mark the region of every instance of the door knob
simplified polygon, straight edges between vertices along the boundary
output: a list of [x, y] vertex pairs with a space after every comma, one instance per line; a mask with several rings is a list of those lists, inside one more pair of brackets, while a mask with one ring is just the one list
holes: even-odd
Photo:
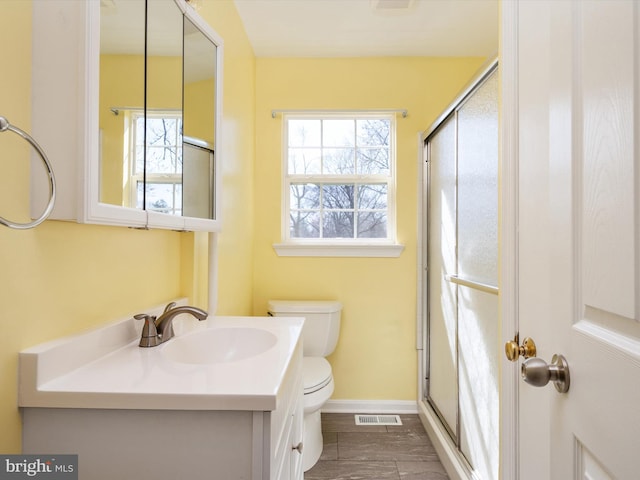
[[564, 356], [556, 354], [553, 355], [551, 364], [548, 364], [543, 360], [537, 357], [530, 358], [524, 361], [521, 367], [521, 374], [525, 382], [536, 387], [541, 387], [547, 385], [550, 381], [554, 382], [554, 386], [558, 392], [564, 393], [568, 392], [570, 384], [570, 377], [568, 365]]
[[536, 347], [535, 343], [532, 339], [528, 337], [523, 340], [522, 346], [518, 346], [518, 336], [516, 335], [515, 339], [510, 341], [505, 344], [505, 353], [508, 359], [513, 362], [517, 362], [519, 357], [519, 356], [523, 356], [525, 359], [536, 356]]

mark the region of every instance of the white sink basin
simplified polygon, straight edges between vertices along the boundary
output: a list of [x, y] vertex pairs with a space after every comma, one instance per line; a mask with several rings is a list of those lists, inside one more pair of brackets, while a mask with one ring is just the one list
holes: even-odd
[[265, 352], [275, 346], [278, 338], [272, 333], [266, 330], [249, 327], [225, 328], [213, 328], [194, 332], [181, 336], [174, 337], [163, 346], [163, 354], [169, 359], [178, 363], [195, 364], [209, 364], [235, 362], [253, 357]]
[[[301, 351], [303, 318], [231, 316], [213, 316], [200, 323], [191, 318], [179, 319], [174, 326], [177, 336], [154, 348], [139, 348], [142, 324], [129, 316], [91, 330], [41, 344], [20, 352], [19, 406], [26, 407], [148, 410], [271, 411], [278, 407], [277, 399], [291, 360]], [[166, 303], [144, 310], [150, 315], [161, 315]]]

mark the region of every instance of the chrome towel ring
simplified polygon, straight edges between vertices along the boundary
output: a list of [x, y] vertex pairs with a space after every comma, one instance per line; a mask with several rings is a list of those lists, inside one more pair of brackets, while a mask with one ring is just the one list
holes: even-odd
[[42, 215], [37, 219], [27, 223], [19, 223], [10, 221], [0, 216], [0, 223], [8, 227], [15, 229], [27, 229], [34, 228], [45, 220], [50, 214], [54, 206], [56, 194], [56, 190], [55, 179], [52, 167], [43, 150], [32, 137], [22, 130], [10, 124], [8, 120], [4, 117], [0, 116], [0, 132], [11, 131], [17, 134], [30, 143], [30, 144], [37, 152], [41, 158], [46, 168], [49, 180], [50, 199]]

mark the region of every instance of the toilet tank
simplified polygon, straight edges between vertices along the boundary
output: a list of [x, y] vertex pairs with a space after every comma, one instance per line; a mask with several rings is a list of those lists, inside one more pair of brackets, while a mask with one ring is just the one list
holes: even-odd
[[340, 322], [342, 306], [339, 301], [303, 301], [269, 300], [268, 305], [269, 314], [275, 317], [303, 317], [305, 321], [303, 328], [303, 356], [309, 356], [326, 357], [334, 351], [337, 343], [340, 327]]

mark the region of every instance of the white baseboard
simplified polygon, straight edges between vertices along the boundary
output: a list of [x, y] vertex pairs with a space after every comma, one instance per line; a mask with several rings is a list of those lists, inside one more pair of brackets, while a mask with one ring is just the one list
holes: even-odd
[[330, 399], [322, 408], [322, 413], [357, 413], [380, 414], [418, 414], [418, 406], [417, 401], [393, 400], [336, 400]]

